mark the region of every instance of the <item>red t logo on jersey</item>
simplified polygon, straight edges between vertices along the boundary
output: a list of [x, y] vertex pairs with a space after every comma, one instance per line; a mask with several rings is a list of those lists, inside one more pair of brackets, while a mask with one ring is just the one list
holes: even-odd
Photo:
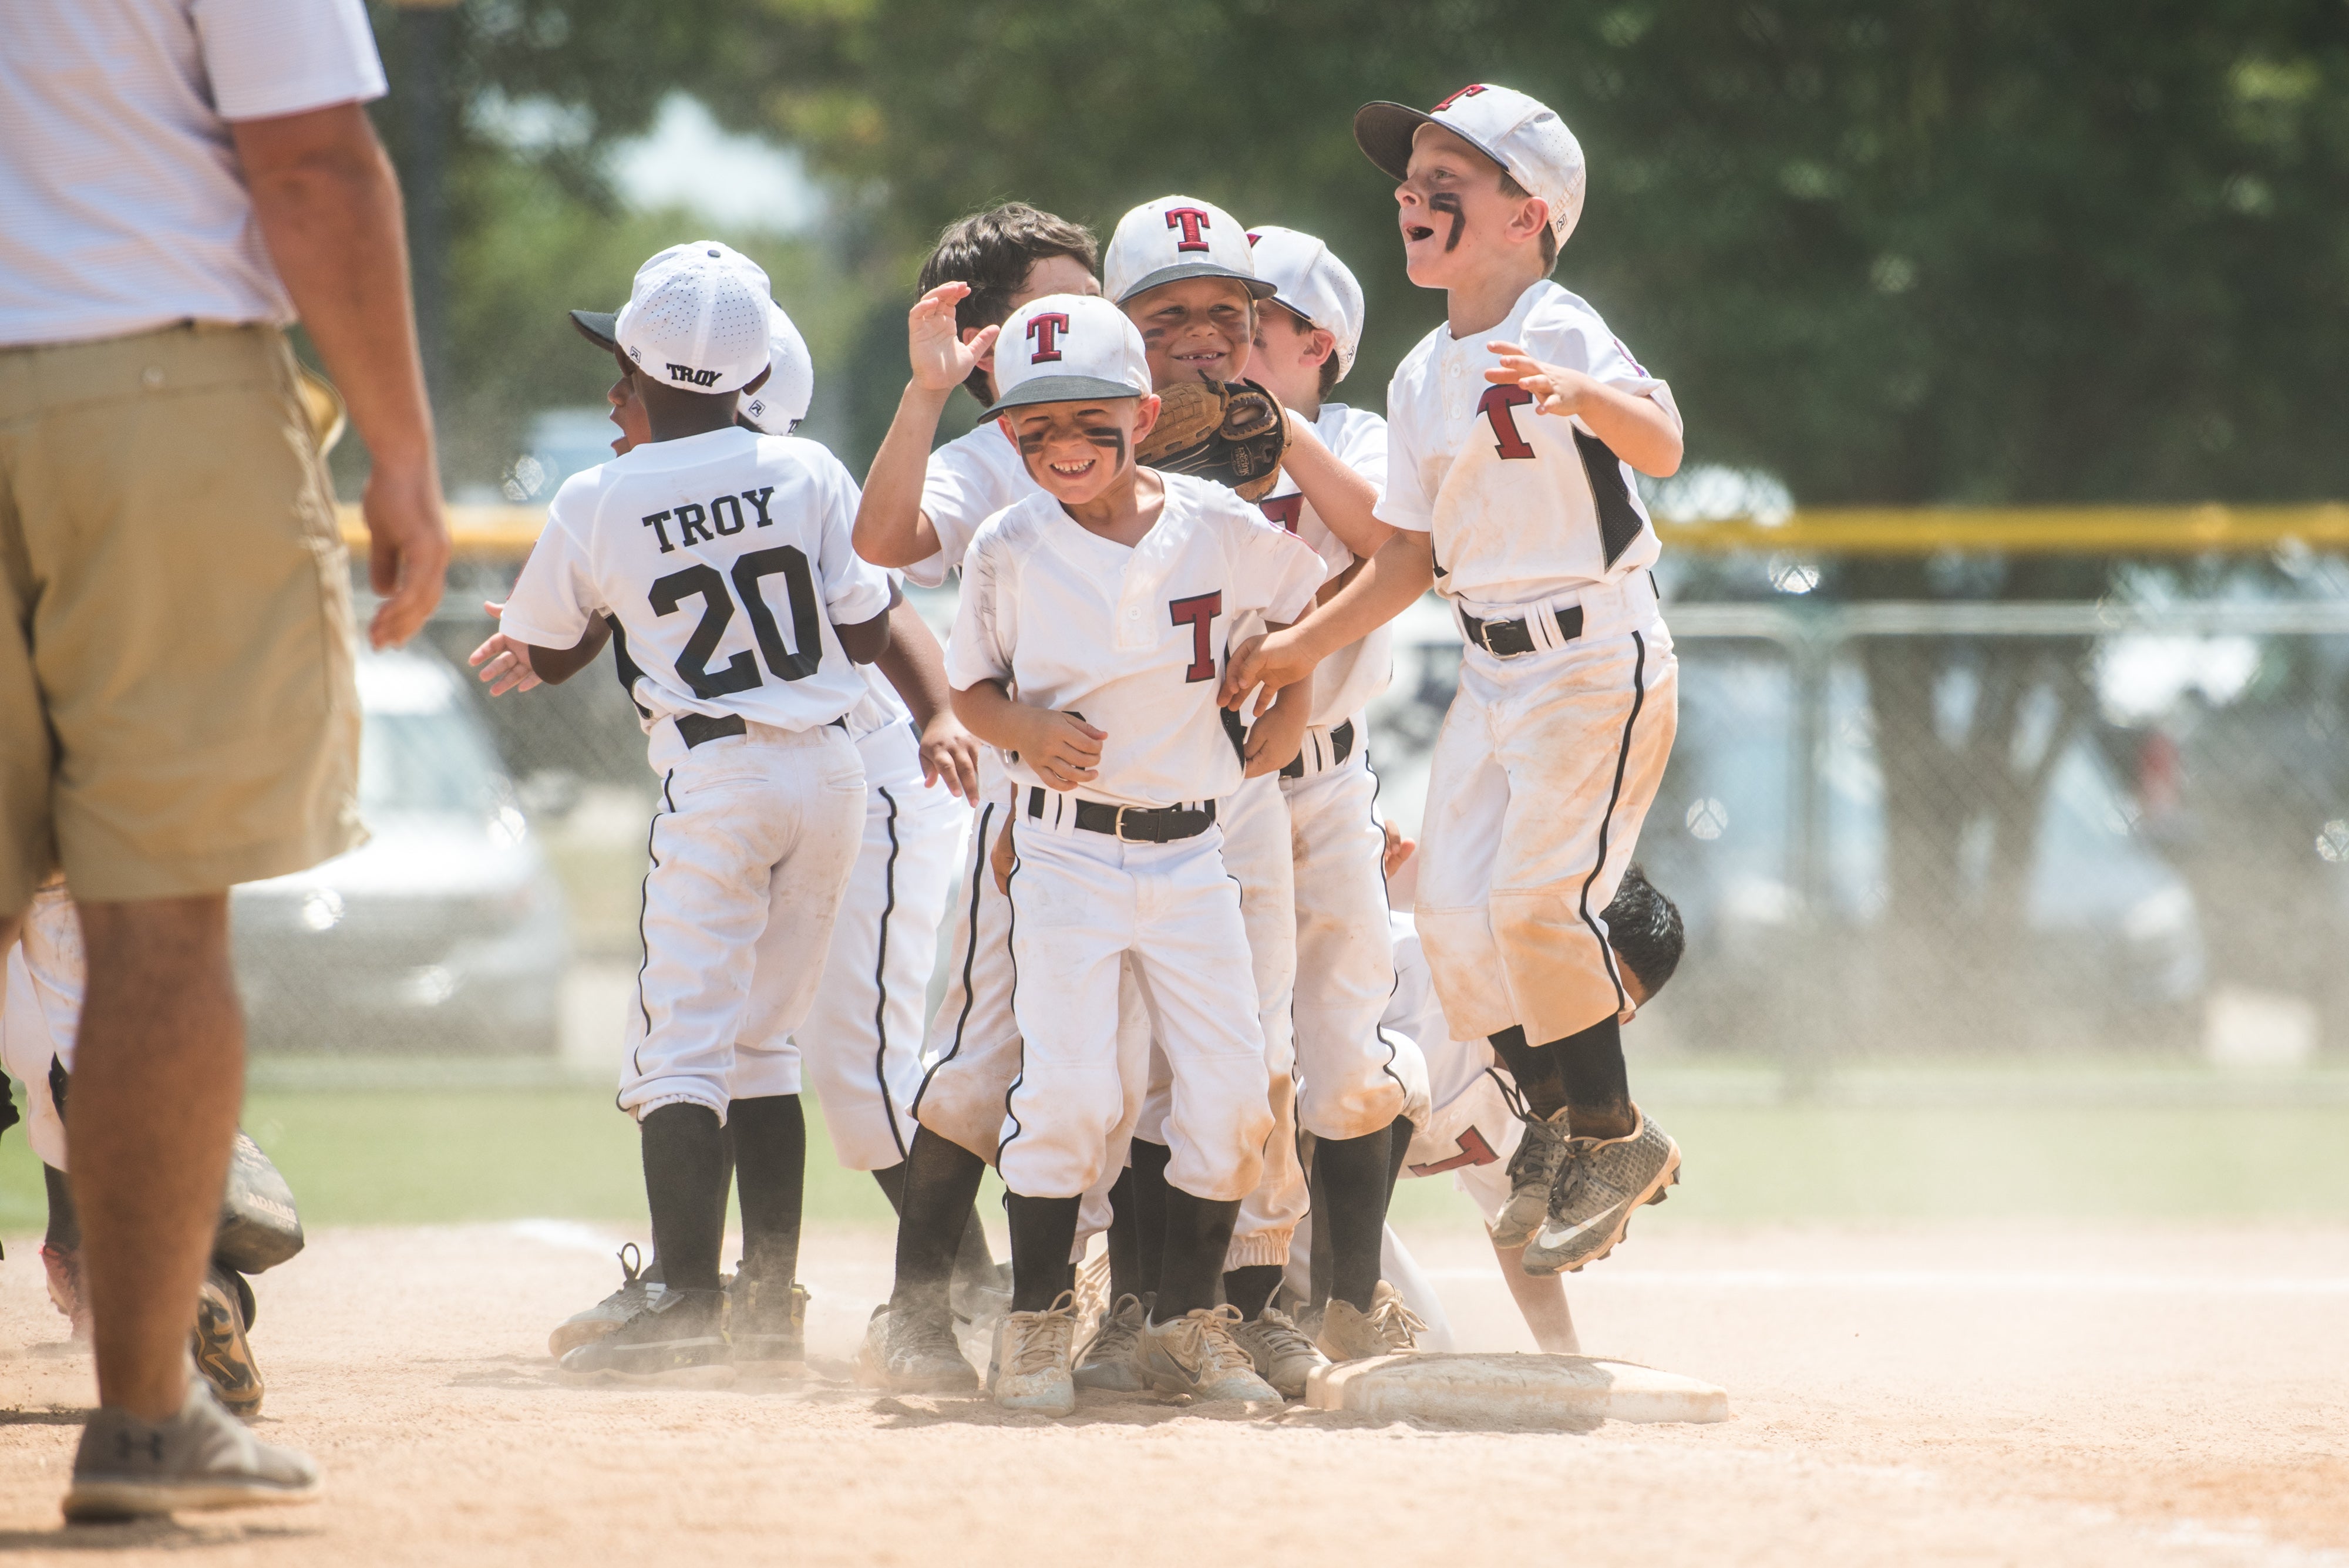
[[1498, 1156], [1478, 1128], [1471, 1125], [1454, 1141], [1462, 1153], [1440, 1161], [1409, 1167], [1415, 1176], [1424, 1177], [1468, 1167], [1487, 1165], [1498, 1162]]
[[1537, 454], [1520, 434], [1511, 411], [1513, 406], [1532, 404], [1534, 396], [1522, 387], [1514, 385], [1495, 385], [1484, 393], [1477, 406], [1477, 413], [1488, 418], [1496, 439], [1495, 449], [1502, 459], [1534, 459]]
[[1208, 213], [1197, 208], [1185, 207], [1169, 210], [1166, 214], [1166, 225], [1170, 230], [1180, 228], [1183, 236], [1174, 248], [1179, 252], [1208, 252], [1211, 248], [1201, 234], [1209, 224]]
[[1268, 519], [1280, 525], [1292, 535], [1297, 533], [1304, 498], [1301, 492], [1287, 495], [1264, 498], [1257, 503], [1259, 509]]
[[1441, 113], [1461, 99], [1481, 94], [1487, 89], [1483, 84], [1466, 86], [1437, 103], [1432, 112]]
[[1185, 672], [1185, 683], [1192, 683], [1215, 679], [1216, 668], [1210, 639], [1213, 619], [1221, 613], [1221, 596], [1219, 591], [1170, 601], [1171, 624], [1177, 626], [1189, 625], [1193, 632], [1193, 661]]
[[1037, 344], [1030, 364], [1061, 360], [1062, 355], [1057, 345], [1057, 337], [1070, 328], [1070, 317], [1065, 312], [1040, 313], [1031, 317], [1026, 327], [1026, 337]]

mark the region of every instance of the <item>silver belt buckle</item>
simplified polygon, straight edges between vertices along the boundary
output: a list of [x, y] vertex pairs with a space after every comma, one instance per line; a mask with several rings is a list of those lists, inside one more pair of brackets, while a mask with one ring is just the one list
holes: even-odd
[[1116, 808], [1116, 814], [1113, 822], [1114, 836], [1120, 843], [1143, 843], [1147, 840], [1128, 838], [1124, 831], [1124, 817], [1128, 812], [1134, 809], [1129, 806], [1121, 806]]

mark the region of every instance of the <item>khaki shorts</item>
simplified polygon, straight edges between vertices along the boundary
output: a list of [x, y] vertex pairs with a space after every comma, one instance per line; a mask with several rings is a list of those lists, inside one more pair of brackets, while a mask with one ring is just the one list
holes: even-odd
[[347, 558], [283, 334], [267, 327], [186, 325], [119, 339], [0, 350], [0, 918], [24, 910], [36, 884], [59, 865], [80, 900], [122, 901], [199, 895], [306, 867], [363, 842], [356, 793], [359, 723]]

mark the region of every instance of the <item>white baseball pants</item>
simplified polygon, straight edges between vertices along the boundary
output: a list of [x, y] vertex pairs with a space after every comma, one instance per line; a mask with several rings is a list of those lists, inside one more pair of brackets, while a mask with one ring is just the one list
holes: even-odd
[[0, 992], [0, 1067], [25, 1085], [26, 1137], [41, 1162], [60, 1172], [68, 1169], [65, 1124], [51, 1092], [51, 1063], [70, 1075], [86, 982], [86, 961], [78, 914], [69, 892], [61, 883], [37, 890], [24, 917], [20, 940], [7, 951]]
[[1248, 961], [1237, 887], [1225, 868], [1218, 828], [1171, 845], [1131, 843], [1075, 828], [1071, 797], [1053, 795], [1042, 819], [1019, 815], [1014, 832], [1019, 857], [1009, 896], [1015, 973], [1013, 1006], [1022, 1039], [1020, 1068], [1007, 1102], [998, 1163], [1008, 1189], [1029, 1197], [1076, 1197], [1114, 1177], [1107, 1159], [1137, 1085], [1120, 1065], [1119, 992], [1124, 956], [1130, 953], [1156, 1043], [1172, 1074], [1169, 1184], [1209, 1200], [1238, 1200], [1257, 1182], [1271, 1127], [1262, 1037], [1252, 996], [1229, 983]]
[[859, 848], [866, 794], [862, 758], [843, 730], [831, 724], [796, 732], [751, 723], [744, 735], [719, 737], [688, 749], [666, 721], [654, 728], [650, 754], [665, 779], [650, 832], [642, 919], [645, 955], [635, 1002], [628, 1015], [618, 1103], [638, 1119], [664, 1104], [708, 1105], [723, 1121], [739, 1081], [747, 1098], [797, 1075], [791, 1034], [808, 1016]]
[[1375, 810], [1377, 778], [1369, 767], [1362, 720], [1355, 721], [1356, 743], [1344, 762], [1316, 771], [1315, 763], [1330, 752], [1308, 742], [1302, 777], [1278, 780], [1293, 847], [1295, 924], [1294, 1050], [1299, 1084], [1299, 1126], [1316, 1137], [1343, 1139], [1373, 1134], [1402, 1113], [1406, 1087], [1378, 1024], [1396, 986], [1391, 922], [1382, 865], [1385, 837]]
[[[1581, 596], [1582, 635], [1505, 659], [1471, 645], [1431, 763], [1415, 919], [1450, 1033], [1472, 1040], [1522, 1025], [1528, 1044], [1556, 1042], [1617, 1014], [1627, 1005], [1603, 919], [1661, 781], [1677, 725], [1677, 660], [1645, 573]], [[1557, 607], [1531, 607], [1537, 624]]]

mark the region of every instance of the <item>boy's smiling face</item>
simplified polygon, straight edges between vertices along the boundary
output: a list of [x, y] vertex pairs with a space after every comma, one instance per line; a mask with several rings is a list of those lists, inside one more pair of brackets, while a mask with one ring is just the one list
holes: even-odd
[[1246, 285], [1232, 277], [1183, 278], [1138, 295], [1122, 306], [1143, 337], [1154, 387], [1163, 388], [1179, 381], [1232, 381], [1240, 378], [1250, 351], [1253, 325], [1252, 297]]
[[1019, 450], [1028, 471], [1037, 483], [1068, 507], [1081, 507], [1099, 498], [1123, 480], [1131, 483], [1134, 448], [1155, 421], [1159, 401], [1154, 396], [1072, 402], [1040, 403], [1014, 408], [999, 416], [1003, 430]]
[[1437, 124], [1424, 124], [1415, 132], [1405, 180], [1395, 191], [1409, 277], [1419, 287], [1446, 288], [1514, 263], [1512, 253], [1532, 244], [1535, 258], [1547, 208], [1535, 198], [1512, 198], [1501, 191], [1502, 168], [1461, 137]]

